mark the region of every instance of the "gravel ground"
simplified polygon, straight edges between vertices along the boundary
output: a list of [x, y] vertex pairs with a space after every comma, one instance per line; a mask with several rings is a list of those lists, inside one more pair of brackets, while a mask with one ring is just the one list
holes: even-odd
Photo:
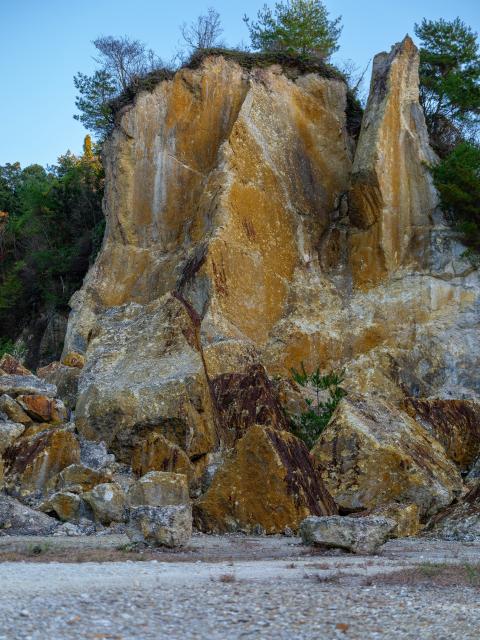
[[[386, 544], [379, 556], [365, 557], [330, 553], [304, 555], [307, 550], [294, 539], [268, 538], [262, 539], [195, 537], [191, 561], [156, 560], [143, 562], [73, 563], [4, 562], [0, 564], [0, 640], [18, 640], [120, 639], [124, 640], [175, 639], [235, 639], [240, 638], [321, 639], [340, 638], [414, 640], [478, 640], [480, 625], [480, 588], [460, 582], [455, 587], [424, 584], [382, 584], [382, 576], [400, 575], [401, 570], [426, 566], [430, 562], [463, 566], [480, 565], [480, 545], [414, 540], [394, 541]], [[232, 559], [203, 562], [197, 559], [206, 546], [216, 550], [218, 557], [229, 555]], [[259, 559], [246, 559], [245, 545]], [[276, 557], [281, 550], [285, 557]]]

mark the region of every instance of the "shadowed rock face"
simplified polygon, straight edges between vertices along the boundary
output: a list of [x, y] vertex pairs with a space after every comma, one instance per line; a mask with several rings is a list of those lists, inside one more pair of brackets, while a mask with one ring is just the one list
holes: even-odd
[[376, 56], [369, 99], [356, 152], [345, 123], [346, 85], [311, 73], [288, 79], [278, 67], [247, 70], [221, 57], [208, 57], [197, 70], [184, 69], [124, 109], [106, 148], [106, 232], [103, 247], [81, 290], [74, 295], [64, 351], [85, 354], [86, 363], [80, 374], [76, 419], [78, 429], [86, 438], [102, 440], [126, 463], [134, 456], [147, 460], [145, 468], [175, 468], [174, 461], [144, 447], [162, 438], [184, 451], [194, 468], [190, 473], [198, 479], [209, 464], [207, 457], [247, 435], [255, 422], [279, 431], [288, 426], [269, 376], [290, 377], [290, 367], [346, 367], [345, 389], [401, 406], [406, 396], [436, 399], [479, 398], [477, 329], [480, 315], [478, 274], [462, 256], [464, 249], [436, 209], [437, 199], [426, 165], [434, 161], [418, 99], [418, 52], [408, 37], [388, 54]]

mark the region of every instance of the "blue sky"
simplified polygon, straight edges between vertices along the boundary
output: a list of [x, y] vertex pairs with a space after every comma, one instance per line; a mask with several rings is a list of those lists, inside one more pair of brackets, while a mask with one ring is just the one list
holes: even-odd
[[[168, 0], [0, 0], [0, 164], [19, 160], [23, 166], [36, 162], [41, 164], [54, 163], [57, 157], [68, 149], [74, 152], [80, 151], [85, 131], [80, 123], [73, 120], [75, 91], [72, 79], [76, 71], [91, 72], [94, 66], [92, 39], [99, 35], [128, 35], [143, 41], [165, 59], [169, 59], [179, 45], [179, 24], [191, 20], [211, 5], [221, 13], [224, 26], [224, 38], [231, 46], [249, 39], [242, 17], [245, 13], [253, 17], [266, 0], [205, 0]], [[326, 0], [332, 18], [342, 14], [344, 27], [340, 43], [341, 47], [334, 60], [354, 59], [359, 66], [365, 65], [375, 53], [387, 49], [407, 33], [413, 34], [413, 25], [423, 17], [452, 19], [458, 15], [476, 31], [480, 31], [480, 0], [398, 0], [392, 3], [381, 0]]]

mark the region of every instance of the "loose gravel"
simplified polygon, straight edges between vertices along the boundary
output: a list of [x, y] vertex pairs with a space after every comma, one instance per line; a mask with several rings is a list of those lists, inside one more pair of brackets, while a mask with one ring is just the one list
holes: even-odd
[[[382, 577], [387, 574], [435, 563], [474, 567], [480, 563], [480, 545], [418, 540], [393, 541], [384, 546], [380, 555], [369, 557], [311, 552], [293, 540], [287, 545], [284, 539], [246, 539], [248, 549], [274, 559], [246, 559], [245, 538], [205, 539], [205, 546], [215, 547], [219, 559], [227, 550], [232, 559], [205, 562], [198, 559], [202, 546], [202, 537], [195, 540], [191, 561], [165, 561], [90, 563], [0, 563], [0, 640], [49, 640], [108, 639], [113, 640], [186, 639], [331, 639], [341, 638], [413, 640], [478, 640], [480, 625], [480, 589], [465, 585], [442, 587], [425, 584], [383, 584]], [[279, 547], [285, 552], [282, 558], [276, 557]]]

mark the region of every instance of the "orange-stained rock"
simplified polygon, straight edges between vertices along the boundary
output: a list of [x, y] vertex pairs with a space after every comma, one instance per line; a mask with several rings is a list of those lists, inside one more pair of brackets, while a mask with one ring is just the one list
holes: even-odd
[[34, 420], [42, 422], [64, 422], [67, 418], [67, 411], [63, 403], [59, 400], [40, 395], [19, 395], [16, 399], [19, 404]]
[[168, 440], [161, 434], [153, 433], [138, 443], [133, 452], [132, 459], [132, 469], [135, 474], [140, 477], [151, 471], [157, 471], [172, 472], [186, 475], [189, 481], [193, 480], [194, 472], [194, 468], [187, 455], [179, 446]]
[[32, 419], [22, 408], [15, 399], [6, 394], [0, 395], [0, 411], [5, 413], [11, 421], [25, 425], [29, 425], [32, 423]]
[[29, 437], [28, 433], [19, 439], [4, 453], [5, 473], [8, 485], [15, 488], [24, 494], [35, 492], [43, 492], [49, 481], [53, 477], [66, 467], [72, 464], [79, 463], [80, 459], [80, 447], [77, 439], [71, 431], [60, 428], [54, 428]]
[[112, 481], [112, 475], [109, 471], [95, 470], [80, 464], [74, 464], [69, 465], [65, 468], [52, 480], [54, 489], [76, 493], [92, 490], [97, 484], [108, 483]]
[[435, 155], [429, 147], [423, 112], [418, 102], [418, 76], [419, 52], [408, 35], [401, 43], [394, 46], [389, 54], [381, 53], [374, 58], [370, 93], [363, 120], [352, 172], [352, 184], [349, 195], [349, 215], [354, 227], [350, 235], [351, 261], [354, 280], [359, 286], [371, 286], [406, 264], [424, 266], [428, 252], [431, 217], [438, 201], [428, 166], [435, 162]]
[[396, 522], [396, 526], [391, 535], [397, 538], [416, 536], [422, 530], [423, 526], [420, 522], [419, 515], [419, 510], [417, 504], [387, 503], [389, 504], [379, 506], [372, 510], [371, 514], [383, 516], [392, 519]]
[[407, 398], [404, 402], [404, 406], [407, 413], [428, 430], [445, 448], [449, 457], [457, 464], [462, 471], [468, 471], [480, 456], [480, 404], [466, 400], [451, 400]]
[[264, 529], [267, 534], [282, 533], [287, 527], [296, 531], [303, 519], [310, 515], [329, 515], [337, 513], [336, 505], [321, 480], [319, 470], [304, 444], [290, 433], [255, 424], [238, 442], [231, 456], [216, 473], [208, 490], [196, 503], [194, 509], [196, 525], [204, 531], [213, 532], [244, 531], [251, 532], [258, 526]]
[[0, 369], [7, 374], [12, 375], [18, 375], [25, 376], [32, 375], [32, 372], [21, 364], [18, 360], [9, 354], [5, 353], [0, 360]]
[[61, 521], [74, 522], [78, 520], [81, 514], [82, 508], [82, 500], [77, 494], [66, 491], [59, 491], [51, 496], [39, 506], [39, 510], [51, 515], [56, 515]]
[[85, 358], [82, 354], [74, 352], [68, 352], [62, 359], [62, 364], [66, 366], [71, 367], [82, 369], [85, 364]]
[[459, 471], [447, 456], [442, 445], [414, 420], [387, 402], [378, 399], [349, 396], [341, 401], [334, 414], [331, 421], [319, 438], [311, 453], [322, 468], [321, 474], [326, 486], [341, 509], [348, 512], [370, 509], [393, 502], [411, 503], [416, 504], [422, 521], [450, 504], [462, 492], [462, 481]]

